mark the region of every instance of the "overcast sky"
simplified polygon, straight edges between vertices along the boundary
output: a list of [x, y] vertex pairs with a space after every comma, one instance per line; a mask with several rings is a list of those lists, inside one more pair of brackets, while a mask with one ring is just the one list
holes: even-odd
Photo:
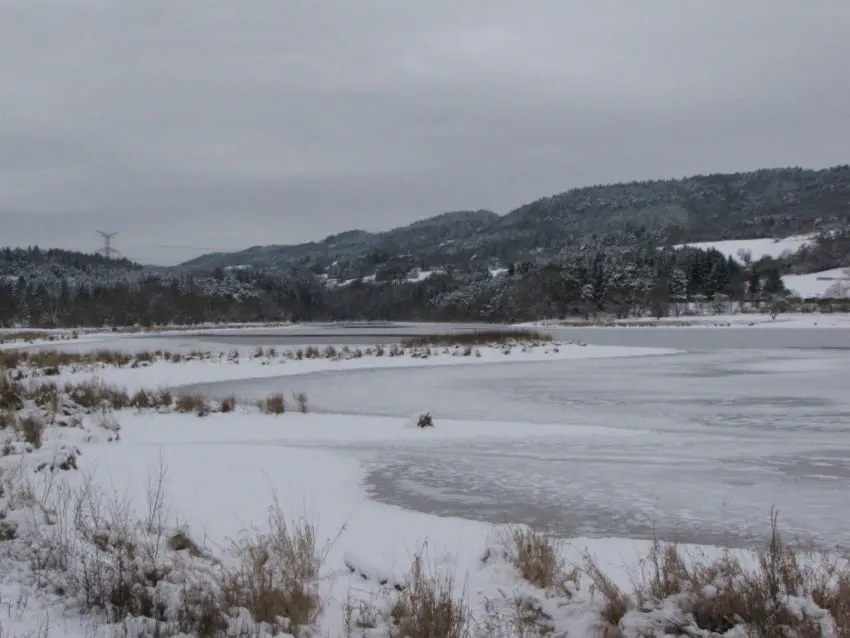
[[580, 185], [784, 165], [819, 167], [850, 162], [850, 0], [380, 0], [0, 0], [0, 243], [93, 250], [99, 244], [96, 230], [117, 231], [116, 246], [129, 257], [148, 263], [172, 264], [213, 249], [234, 250], [258, 244], [302, 242], [352, 228], [385, 229], [449, 210], [487, 208], [503, 213], [534, 199]]

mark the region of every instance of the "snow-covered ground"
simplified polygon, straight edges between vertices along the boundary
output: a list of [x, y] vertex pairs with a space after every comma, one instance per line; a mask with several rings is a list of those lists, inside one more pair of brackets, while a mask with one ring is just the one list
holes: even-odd
[[794, 253], [803, 246], [814, 241], [815, 235], [803, 235], [779, 239], [765, 238], [746, 240], [727, 240], [691, 243], [676, 246], [676, 248], [689, 247], [705, 250], [715, 249], [724, 255], [738, 261], [742, 261], [741, 253], [748, 253], [753, 262], [765, 256], [773, 258], [777, 258], [787, 252]]
[[782, 278], [786, 288], [804, 299], [822, 297], [839, 298], [850, 298], [850, 268], [841, 268], [801, 275], [787, 275]]
[[[132, 368], [64, 371], [53, 380], [82, 381], [95, 377], [129, 389], [212, 384], [223, 393], [238, 387], [274, 393], [279, 376], [298, 383], [323, 413], [264, 415], [249, 407], [205, 417], [127, 410], [114, 413], [107, 423], [120, 425], [120, 442], [97, 413], [85, 418], [84, 428], [51, 428], [41, 451], [24, 456], [31, 465], [41, 458], [51, 461], [76, 448], [78, 471], [31, 474], [36, 494], [46, 494], [61, 478], [74, 482], [88, 475], [103, 492], [125, 498], [144, 517], [151, 476], [163, 467], [168, 528], [186, 526], [207, 551], [219, 556], [248, 528], [263, 524], [275, 495], [287, 513], [315, 522], [319, 545], [327, 548], [319, 582], [325, 605], [317, 636], [345, 636], [346, 603], [378, 606], [394, 583], [403, 581], [415, 554], [424, 553], [427, 567], [455, 575], [477, 620], [498, 609], [509, 616], [519, 596], [539, 600], [558, 635], [591, 636], [599, 632], [602, 604], [585, 579], [570, 600], [535, 590], [502, 560], [482, 561], [487, 549], [494, 553], [505, 527], [462, 516], [464, 497], [471, 512], [482, 507], [505, 511], [495, 487], [512, 500], [534, 500], [515, 490], [548, 475], [550, 484], [536, 483], [543, 502], [556, 491], [580, 519], [595, 506], [614, 510], [631, 500], [619, 515], [650, 528], [653, 508], [661, 516], [672, 500], [682, 515], [700, 523], [706, 507], [730, 499], [726, 510], [732, 520], [748, 508], [752, 528], [765, 528], [774, 486], [787, 481], [787, 494], [810, 499], [792, 517], [796, 531], [813, 521], [799, 517], [832, 511], [823, 529], [832, 539], [849, 504], [846, 500], [848, 475], [839, 457], [848, 444], [843, 423], [850, 411], [832, 401], [849, 379], [847, 361], [838, 353], [823, 355], [738, 352], [734, 358], [678, 353], [674, 350], [571, 345], [511, 349], [480, 348], [482, 357], [437, 353], [424, 360], [407, 356], [301, 360], [250, 356], [251, 343], [235, 363], [224, 358], [180, 363], [159, 362]], [[68, 601], [34, 586], [29, 562], [4, 560], [0, 567], [1, 636], [118, 636], [121, 628], [105, 628], [63, 606]], [[629, 589], [649, 541], [574, 535], [562, 556], [579, 564], [588, 551], [616, 584]], [[805, 378], [798, 392], [808, 395], [809, 422], [795, 430], [766, 408], [797, 378]], [[390, 471], [397, 490], [425, 500], [454, 500], [457, 516], [443, 516], [376, 492], [375, 475]], [[435, 429], [410, 429], [406, 414], [422, 409], [434, 410]], [[624, 620], [627, 636], [639, 636], [643, 615]], [[812, 467], [798, 467], [790, 451], [811, 453]], [[801, 406], [792, 399], [779, 410], [792, 420]], [[740, 378], [738, 394], [717, 383], [720, 378]], [[0, 460], [6, 478], [15, 469], [16, 454]], [[505, 523], [531, 522], [516, 508]], [[694, 419], [694, 402], [703, 401], [704, 423]], [[696, 491], [695, 476], [716, 478], [700, 484], [713, 490]], [[73, 345], [75, 349], [102, 347], [103, 341]], [[148, 341], [148, 348], [166, 347], [173, 341]], [[641, 490], [653, 482], [658, 488], [654, 498]], [[702, 546], [699, 551], [716, 557], [721, 550]], [[111, 337], [110, 347], [121, 347], [121, 338]], [[629, 394], [629, 383], [640, 385], [637, 394]], [[357, 629], [354, 635], [386, 635]], [[522, 635], [495, 630], [490, 636]]]

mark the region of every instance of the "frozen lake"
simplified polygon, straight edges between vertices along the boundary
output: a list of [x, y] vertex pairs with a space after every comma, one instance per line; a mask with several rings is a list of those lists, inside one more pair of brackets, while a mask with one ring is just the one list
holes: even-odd
[[665, 539], [732, 546], [748, 544], [766, 531], [770, 507], [778, 507], [783, 530], [802, 543], [820, 546], [850, 543], [847, 516], [850, 506], [850, 331], [838, 330], [656, 329], [597, 329], [558, 331], [562, 335], [597, 343], [686, 347], [687, 353], [660, 357], [320, 373], [285, 379], [250, 380], [203, 386], [205, 392], [258, 398], [279, 391], [307, 392], [314, 411], [406, 417], [417, 410], [433, 410], [439, 428], [441, 418], [609, 426], [619, 431], [594, 437], [551, 436], [505, 441], [484, 438], [461, 448], [443, 443], [345, 445], [339, 449], [355, 456], [368, 468], [367, 489], [376, 500], [420, 511], [495, 522], [526, 522], [573, 535], [648, 538], [656, 534]]

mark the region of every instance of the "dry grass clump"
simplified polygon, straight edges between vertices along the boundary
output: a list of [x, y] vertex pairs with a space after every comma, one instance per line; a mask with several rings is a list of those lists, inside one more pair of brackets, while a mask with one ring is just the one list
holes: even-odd
[[33, 401], [37, 407], [46, 409], [55, 414], [59, 412], [65, 397], [77, 407], [88, 411], [103, 408], [123, 409], [132, 405], [133, 401], [124, 389], [104, 384], [96, 380], [92, 380], [75, 383], [68, 383], [61, 387], [51, 382], [26, 384], [11, 379], [8, 375], [0, 374], [0, 411], [14, 412], [23, 408], [24, 401]]
[[66, 384], [63, 389], [65, 394], [75, 403], [83, 409], [94, 409], [104, 407], [110, 407], [117, 410], [131, 406], [131, 398], [124, 389], [104, 384], [96, 380], [71, 384]]
[[[109, 349], [101, 349], [88, 352], [67, 352], [55, 350], [40, 350], [33, 352], [25, 350], [8, 350], [0, 351], [0, 368], [19, 369], [25, 366], [38, 371], [44, 375], [58, 375], [62, 366], [101, 364], [120, 367], [129, 366], [135, 368], [162, 360], [174, 363], [180, 363], [185, 360], [204, 360], [212, 358], [210, 353], [194, 350], [186, 355], [160, 350], [142, 350], [132, 353]], [[230, 355], [230, 360], [238, 360], [239, 352], [234, 350]]]
[[554, 535], [535, 531], [526, 527], [509, 529], [500, 540], [507, 561], [515, 567], [523, 579], [538, 588], [555, 590], [563, 595], [570, 595], [577, 586], [580, 574], [577, 568], [568, 569], [562, 557], [562, 543]]
[[421, 555], [416, 555], [403, 591], [399, 592], [390, 612], [391, 623], [390, 636], [394, 638], [466, 638], [472, 634], [472, 627], [470, 611], [465, 601], [465, 595], [455, 598], [453, 578], [424, 573]]
[[322, 607], [318, 587], [318, 579], [322, 558], [317, 550], [314, 527], [305, 521], [287, 522], [278, 505], [270, 509], [268, 531], [256, 531], [246, 538], [234, 544], [236, 566], [225, 569], [221, 581], [221, 603], [224, 610], [247, 609], [256, 621], [266, 623], [280, 630], [289, 631], [314, 624]]
[[19, 341], [28, 342], [32, 342], [38, 340], [47, 340], [52, 341], [56, 339], [56, 335], [43, 331], [23, 330], [14, 332], [0, 333], [0, 344], [10, 343]]
[[834, 565], [827, 565], [822, 569], [820, 578], [814, 578], [811, 587], [811, 594], [814, 601], [819, 607], [828, 611], [832, 617], [835, 627], [835, 638], [850, 638], [850, 569], [846, 566], [839, 568]]
[[17, 427], [23, 440], [37, 449], [41, 447], [45, 428], [45, 424], [40, 417], [33, 415], [18, 418]]
[[723, 634], [741, 625], [752, 638], [818, 637], [822, 635], [821, 622], [817, 614], [792, 602], [809, 598], [830, 616], [838, 638], [850, 638], [850, 570], [833, 566], [815, 569], [801, 565], [795, 552], [780, 539], [775, 513], [771, 519], [771, 535], [766, 545], [757, 555], [757, 567], [750, 569], [727, 553], [711, 561], [697, 557], [683, 557], [675, 545], [655, 542], [644, 562], [640, 581], [635, 584], [633, 597], [627, 595], [609, 580], [591, 559], [585, 569], [604, 601], [603, 618], [607, 624], [606, 631], [619, 632], [622, 617], [636, 605], [641, 610], [661, 609], [667, 601], [674, 601], [683, 616], [671, 624], [683, 628], [694, 627], [701, 632]]
[[279, 415], [284, 413], [286, 410], [286, 403], [283, 394], [277, 393], [267, 397], [259, 402], [259, 407], [262, 412], [266, 414], [275, 414]]
[[591, 581], [591, 595], [600, 595], [603, 603], [600, 616], [607, 626], [603, 627], [603, 635], [610, 637], [616, 636], [619, 630], [620, 623], [627, 613], [633, 608], [634, 604], [630, 596], [612, 581], [603, 571], [593, 557], [586, 554], [584, 572]]
[[450, 346], [456, 345], [465, 346], [507, 345], [518, 342], [549, 342], [553, 340], [550, 335], [533, 330], [523, 329], [501, 330], [496, 329], [453, 333], [425, 335], [406, 339], [401, 342], [401, 347]]
[[173, 408], [180, 413], [194, 413], [199, 416], [207, 416], [211, 410], [209, 404], [204, 396], [200, 394], [182, 394], [177, 397]]
[[22, 383], [14, 380], [7, 374], [0, 372], [0, 410], [15, 411], [23, 408], [23, 400], [27, 394], [26, 389]]
[[130, 397], [129, 406], [138, 409], [146, 409], [166, 407], [170, 407], [173, 402], [172, 394], [167, 390], [149, 391], [151, 390], [140, 389]]

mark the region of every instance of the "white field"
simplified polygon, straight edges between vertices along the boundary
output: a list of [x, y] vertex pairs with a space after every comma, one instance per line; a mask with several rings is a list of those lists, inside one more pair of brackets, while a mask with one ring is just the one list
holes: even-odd
[[765, 256], [773, 258], [777, 258], [786, 252], [794, 253], [803, 246], [812, 242], [815, 235], [804, 235], [780, 239], [764, 238], [745, 240], [727, 240], [689, 243], [676, 246], [678, 249], [685, 246], [705, 250], [715, 249], [724, 255], [737, 261], [741, 261], [741, 252], [748, 252], [754, 262]]
[[850, 298], [850, 268], [841, 268], [801, 275], [787, 275], [782, 278], [786, 288], [805, 299], [830, 296], [836, 298]]
[[[14, 454], [0, 460], [5, 473], [27, 473], [38, 494], [56, 493], [56, 476], [79, 488], [86, 475], [104, 492], [126, 498], [140, 516], [144, 516], [149, 478], [165, 467], [167, 526], [184, 527], [211, 553], [224, 556], [228, 541], [264, 522], [274, 496], [285, 511], [316, 523], [320, 545], [328, 547], [320, 582], [325, 605], [317, 636], [344, 636], [345, 601], [380, 601], [383, 581], [400, 582], [420, 551], [431, 569], [455, 575], [458, 592], [463, 587], [474, 616], [481, 618], [492, 601], [508, 615], [517, 594], [539, 599], [559, 631], [574, 636], [597, 635], [601, 608], [585, 583], [572, 600], [550, 599], [519, 579], [514, 569], [501, 561], [481, 563], [486, 549], [495, 547], [503, 528], [492, 523], [420, 512], [375, 500], [367, 489], [367, 475], [374, 461], [368, 450], [383, 450], [384, 456], [406, 451], [427, 457], [450, 449], [452, 462], [462, 470], [464, 448], [479, 462], [497, 450], [529, 450], [538, 463], [577, 463], [568, 491], [604, 505], [614, 493], [609, 486], [629, 484], [628, 465], [643, 458], [643, 470], [631, 477], [658, 480], [658, 497], [675, 495], [676, 475], [711, 474], [723, 466], [724, 458], [759, 438], [758, 429], [745, 429], [739, 438], [727, 428], [735, 421], [734, 405], [716, 434], [699, 425], [699, 439], [686, 437], [688, 426], [678, 423], [675, 402], [659, 416], [665, 427], [644, 430], [645, 416], [609, 409], [617, 394], [589, 393], [591, 408], [578, 402], [575, 411], [559, 413], [554, 404], [545, 416], [563, 415], [544, 423], [538, 418], [510, 420], [508, 405], [527, 406], [545, 402], [560, 384], [557, 376], [540, 385], [548, 370], [569, 371], [570, 384], [583, 377], [587, 391], [614, 377], [636, 380], [660, 361], [674, 362], [682, 355], [671, 349], [570, 345], [511, 350], [481, 348], [481, 358], [437, 354], [427, 359], [400, 357], [300, 361], [249, 357], [253, 347], [243, 347], [238, 365], [222, 357], [178, 364], [161, 362], [135, 368], [63, 370], [58, 381], [98, 380], [132, 389], [209, 383], [273, 384], [276, 377], [287, 377], [287, 387], [302, 380], [330, 396], [340, 394], [341, 407], [359, 405], [359, 413], [262, 415], [249, 408], [206, 417], [125, 410], [113, 415], [120, 425], [120, 442], [106, 442], [115, 433], [102, 427], [97, 414], [86, 418], [83, 429], [51, 429], [41, 450], [23, 457], [23, 465]], [[79, 614], [70, 602], [35, 587], [30, 562], [5, 556], [0, 564], [1, 636], [76, 637], [138, 635], [140, 625], [106, 626]], [[586, 551], [593, 554], [611, 579], [627, 589], [650, 543], [626, 538], [584, 538], [578, 535], [563, 549], [564, 557], [579, 562]], [[783, 363], [764, 356], [751, 360], [740, 356], [736, 364], [758, 374], [821, 375], [839, 387], [850, 371], [844, 359], [792, 359]], [[89, 341], [61, 345], [76, 350], [100, 348], [167, 349], [177, 343], [183, 351], [199, 346], [190, 338], [176, 341], [102, 335]], [[405, 416], [376, 416], [384, 394], [407, 408], [437, 410], [437, 427], [432, 430], [413, 429]], [[63, 458], [70, 446], [79, 449], [79, 472], [33, 472], [35, 463]], [[848, 443], [838, 421], [815, 442], [834, 452]], [[844, 505], [847, 478], [833, 476], [822, 504]], [[507, 381], [499, 401], [490, 398], [477, 382], [496, 373]], [[752, 485], [729, 482], [727, 493], [712, 494], [711, 500], [733, 498], [737, 490], [754, 494]], [[627, 637], [640, 635], [643, 617], [635, 612], [625, 623]], [[674, 499], [697, 512], [700, 499], [690, 490]], [[653, 399], [676, 390], [660, 377], [653, 382]], [[703, 382], [687, 376], [688, 363], [672, 368], [688, 388]], [[784, 441], [796, 449], [814, 439], [803, 431]], [[799, 493], [812, 500], [807, 511], [820, 516], [816, 489]], [[763, 511], [750, 511], [754, 528], [767, 523], [767, 501]], [[769, 469], [765, 466], [746, 473], [736, 468], [730, 477], [745, 480]], [[451, 417], [452, 412], [467, 409], [490, 417], [473, 419]], [[753, 447], [753, 460], [770, 455], [769, 444]], [[556, 456], [564, 446], [572, 450], [574, 461]], [[689, 548], [716, 557], [720, 548]], [[407, 374], [417, 374], [423, 382], [404, 383]], [[500, 480], [492, 467], [485, 484]], [[321, 405], [324, 398], [310, 391], [311, 399]], [[698, 449], [714, 450], [701, 461]], [[768, 385], [751, 391], [763, 396]], [[709, 391], [705, 400], [722, 400]], [[836, 517], [847, 509], [833, 506]], [[730, 365], [714, 359], [709, 366]], [[588, 420], [598, 410], [598, 423]], [[730, 511], [741, 511], [733, 500]]]

